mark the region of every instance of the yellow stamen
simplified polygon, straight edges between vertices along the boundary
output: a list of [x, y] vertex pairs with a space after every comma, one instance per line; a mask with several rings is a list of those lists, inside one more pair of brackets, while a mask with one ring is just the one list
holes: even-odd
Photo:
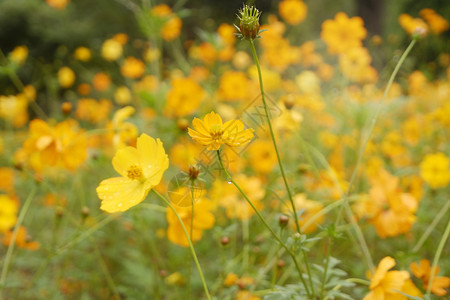
[[139, 166], [135, 165], [132, 165], [128, 168], [127, 173], [127, 177], [133, 180], [135, 179], [140, 180], [143, 178], [143, 174], [142, 170]]

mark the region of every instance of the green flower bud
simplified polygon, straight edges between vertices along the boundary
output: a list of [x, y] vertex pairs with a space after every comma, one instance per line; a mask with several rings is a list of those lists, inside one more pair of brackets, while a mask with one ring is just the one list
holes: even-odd
[[242, 39], [253, 40], [259, 37], [259, 32], [260, 34], [259, 27], [260, 29], [259, 18], [262, 13], [253, 6], [244, 5], [240, 11], [239, 9], [238, 17], [240, 21], [239, 27], [235, 26], [239, 31], [238, 36]]

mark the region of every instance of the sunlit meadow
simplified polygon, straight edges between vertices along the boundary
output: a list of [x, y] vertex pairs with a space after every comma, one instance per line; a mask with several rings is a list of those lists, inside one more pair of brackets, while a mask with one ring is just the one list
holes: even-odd
[[[408, 1], [386, 1], [371, 12], [364, 0], [341, 6], [333, 2], [300, 0], [229, 2], [232, 13], [214, 1], [171, 1], [129, 0], [105, 1], [33, 0], [7, 0], [0, 4], [0, 291], [0, 300], [25, 299], [277, 299], [362, 299], [366, 300], [449, 299], [450, 282], [450, 49], [449, 27], [450, 5], [437, 1], [420, 1], [408, 8]], [[90, 6], [100, 5], [88, 13], [90, 24], [80, 17]]]

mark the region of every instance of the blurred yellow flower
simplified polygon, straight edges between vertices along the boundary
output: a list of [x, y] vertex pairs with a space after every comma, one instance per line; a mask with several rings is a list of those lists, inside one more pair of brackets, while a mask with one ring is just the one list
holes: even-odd
[[363, 47], [353, 47], [346, 50], [347, 51], [339, 56], [339, 63], [340, 69], [345, 76], [349, 79], [356, 82], [361, 83], [372, 83], [376, 82], [378, 75], [376, 69], [370, 66], [372, 59], [367, 49]]
[[288, 24], [292, 25], [296, 25], [301, 23], [306, 17], [307, 11], [307, 7], [305, 3], [301, 0], [284, 0], [279, 3], [278, 7], [279, 9], [279, 13], [282, 19], [284, 19]]
[[336, 14], [334, 19], [325, 20], [322, 25], [321, 38], [327, 46], [328, 52], [332, 54], [343, 54], [348, 50], [355, 47], [362, 47], [362, 40], [367, 36], [367, 32], [364, 26], [362, 18], [356, 17], [349, 18], [344, 12], [340, 12]]
[[87, 140], [83, 131], [79, 129], [78, 123], [72, 119], [68, 119], [53, 126], [49, 125], [44, 120], [36, 119], [29, 123], [29, 136], [24, 143], [23, 147], [16, 152], [15, 157], [19, 162], [28, 163], [32, 169], [38, 172], [42, 171], [47, 167], [61, 167], [70, 170], [75, 170], [84, 162], [87, 157]]
[[73, 55], [74, 55], [75, 59], [85, 62], [89, 61], [91, 57], [91, 52], [89, 48], [80, 46], [82, 47], [80, 47], [76, 48]]
[[46, 3], [50, 6], [58, 10], [62, 10], [69, 4], [70, 0], [46, 0]]
[[101, 54], [106, 60], [111, 61], [117, 60], [118, 58], [122, 56], [123, 49], [121, 43], [113, 39], [108, 39], [103, 42], [101, 50]]
[[181, 31], [182, 23], [181, 19], [173, 13], [170, 7], [166, 4], [161, 4], [153, 7], [151, 13], [155, 16], [159, 17], [165, 21], [161, 30], [161, 35], [165, 41], [171, 41], [178, 37]]
[[114, 94], [114, 99], [117, 104], [122, 105], [130, 104], [132, 100], [132, 96], [131, 92], [129, 88], [125, 86], [118, 86]]
[[123, 212], [143, 201], [151, 189], [161, 182], [164, 171], [169, 167], [169, 161], [164, 149], [162, 143], [159, 139], [156, 140], [146, 134], [142, 134], [137, 140], [137, 144], [136, 148], [130, 146], [119, 149], [113, 158], [112, 162], [114, 169], [123, 177], [116, 177], [103, 180], [96, 189], [98, 196], [102, 201], [100, 208], [108, 213]]
[[196, 111], [204, 97], [205, 97], [205, 93], [201, 86], [192, 78], [176, 78], [171, 81], [171, 88], [168, 92], [166, 96], [166, 105], [164, 110], [165, 114], [170, 116], [181, 117], [189, 115]]
[[10, 59], [20, 65], [22, 65], [25, 61], [28, 55], [28, 48], [25, 46], [18, 46], [14, 48], [10, 54]]
[[429, 186], [434, 189], [439, 188], [446, 187], [450, 181], [450, 161], [448, 157], [443, 153], [427, 154], [420, 164], [420, 175]]
[[432, 31], [436, 34], [440, 34], [446, 31], [450, 28], [449, 23], [447, 20], [438, 14], [432, 9], [428, 8], [423, 8], [419, 13], [421, 17], [425, 19], [425, 20], [429, 25]]
[[121, 74], [125, 77], [130, 78], [136, 79], [140, 77], [144, 74], [145, 69], [145, 65], [141, 60], [134, 57], [127, 57], [124, 62], [120, 69]]
[[398, 20], [400, 25], [404, 28], [407, 33], [412, 35], [416, 30], [421, 29], [425, 30], [425, 32], [429, 30], [427, 25], [422, 19], [418, 18], [414, 18], [411, 16], [407, 14], [404, 13], [399, 16]]
[[[207, 199], [201, 199], [194, 204], [194, 213], [192, 216], [192, 206], [180, 206], [172, 204], [182, 220], [189, 235], [192, 231], [191, 241], [194, 242], [201, 240], [204, 230], [212, 228], [215, 222], [215, 218], [211, 211], [211, 205]], [[173, 243], [183, 247], [188, 247], [189, 244], [181, 225], [175, 214], [171, 209], [167, 209], [166, 216], [169, 226], [167, 230], [167, 238]]]
[[75, 80], [75, 74], [72, 69], [71, 69], [68, 67], [64, 67], [60, 68], [57, 75], [58, 75], [58, 81], [61, 87], [64, 88], [68, 88], [72, 86]]
[[235, 101], [248, 99], [247, 98], [249, 94], [249, 90], [248, 92], [250, 82], [247, 76], [243, 72], [235, 71], [227, 71], [222, 74], [220, 79], [218, 93], [219, 98], [229, 101]]
[[103, 122], [107, 120], [109, 114], [113, 106], [110, 100], [102, 99], [98, 101], [94, 99], [90, 98], [83, 98], [78, 100], [77, 108], [75, 112], [75, 115], [77, 119], [90, 122], [94, 124], [98, 124]]
[[25, 94], [19, 94], [15, 95], [4, 96], [0, 95], [0, 118], [5, 120], [11, 123], [15, 127], [22, 127], [27, 123], [29, 115], [28, 114], [28, 104], [29, 100]]
[[9, 231], [15, 224], [17, 220], [17, 215], [19, 208], [19, 202], [11, 197], [4, 194], [0, 194], [0, 233], [5, 233]]
[[272, 142], [268, 140], [258, 139], [250, 145], [248, 149], [248, 155], [250, 162], [251, 167], [258, 173], [266, 174], [270, 173], [277, 162], [277, 157]]
[[[325, 207], [321, 203], [316, 201], [307, 199], [306, 194], [296, 194], [293, 198], [295, 207], [298, 211], [302, 211], [302, 213], [299, 217], [299, 223], [302, 233], [309, 234], [315, 232], [318, 228], [325, 220], [324, 215], [319, 216], [317, 219], [306, 227], [304, 225], [310, 221], [312, 217], [321, 211]], [[292, 213], [292, 208], [289, 203], [283, 207], [283, 212], [287, 214]], [[294, 229], [296, 225], [295, 225], [294, 221], [290, 223]]]
[[234, 119], [223, 123], [221, 118], [218, 114], [211, 112], [205, 116], [203, 120], [196, 118], [192, 121], [194, 129], [188, 128], [188, 133], [194, 141], [206, 146], [207, 150], [219, 150], [222, 144], [225, 144], [231, 147], [237, 147], [242, 146], [250, 141], [253, 137], [253, 129], [244, 129], [244, 123], [240, 120], [236, 120]]
[[[428, 287], [431, 275], [431, 268], [430, 261], [426, 259], [422, 259], [418, 265], [416, 262], [411, 263], [410, 268], [414, 276], [422, 280], [424, 289], [427, 289]], [[434, 276], [431, 288], [431, 292], [439, 296], [445, 296], [447, 293], [446, 289], [450, 287], [450, 277], [444, 276]], [[434, 271], [434, 275], [438, 274], [440, 269], [437, 265]]]
[[402, 300], [406, 300], [409, 298], [398, 292], [399, 291], [414, 296], [422, 296], [420, 292], [410, 280], [410, 274], [406, 271], [388, 271], [396, 265], [395, 260], [391, 257], [387, 256], [380, 261], [375, 272], [371, 277], [370, 287], [370, 292], [362, 299], [365, 300], [395, 299]]
[[14, 172], [12, 168], [4, 167], [0, 167], [0, 191], [3, 191], [9, 194], [12, 194], [14, 190]]

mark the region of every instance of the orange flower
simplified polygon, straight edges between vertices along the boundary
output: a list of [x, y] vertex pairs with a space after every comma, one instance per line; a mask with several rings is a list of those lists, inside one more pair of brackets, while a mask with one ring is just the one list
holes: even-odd
[[280, 2], [278, 7], [280, 16], [289, 24], [292, 25], [296, 25], [301, 23], [306, 18], [307, 8], [306, 4], [303, 1], [299, 0], [284, 0]]
[[92, 123], [97, 124], [104, 122], [108, 117], [113, 105], [112, 105], [111, 101], [104, 99], [97, 101], [95, 99], [87, 98], [83, 98], [78, 101], [78, 105], [76, 110], [75, 115], [79, 120], [88, 121]]
[[[414, 276], [422, 280], [424, 289], [427, 289], [428, 287], [431, 275], [431, 269], [430, 262], [426, 259], [422, 259], [418, 265], [416, 262], [411, 263], [410, 268]], [[439, 296], [443, 296], [447, 294], [447, 292], [445, 289], [450, 287], [450, 277], [443, 276], [443, 277], [439, 276], [435, 276], [432, 281], [431, 292]], [[434, 275], [438, 275], [440, 267], [437, 266], [434, 271]]]
[[96, 90], [101, 92], [105, 91], [109, 88], [111, 84], [111, 80], [109, 76], [106, 74], [102, 72], [98, 72], [100, 73], [95, 74], [92, 81], [93, 86]]
[[124, 77], [136, 79], [142, 76], [145, 70], [145, 64], [140, 60], [134, 57], [127, 57], [124, 63], [121, 67], [120, 71], [121, 73]]
[[419, 13], [421, 17], [425, 19], [428, 24], [429, 24], [431, 29], [435, 34], [439, 34], [444, 32], [448, 30], [450, 26], [448, 21], [438, 14], [433, 10], [429, 8], [423, 8]]
[[370, 287], [370, 292], [362, 299], [365, 300], [396, 299], [401, 300], [406, 300], [409, 299], [398, 291], [414, 296], [421, 296], [420, 292], [409, 279], [410, 275], [407, 271], [388, 271], [396, 265], [395, 260], [391, 257], [387, 256], [381, 260], [375, 272], [371, 278]]
[[171, 116], [181, 117], [186, 116], [193, 113], [198, 107], [205, 96], [205, 93], [201, 86], [194, 80], [191, 78], [176, 78], [171, 81], [171, 88], [168, 92], [166, 97], [167, 101], [166, 102], [165, 113]]
[[182, 21], [179, 17], [172, 13], [171, 9], [168, 5], [164, 4], [160, 4], [153, 7], [151, 11], [152, 15], [159, 17], [165, 21], [165, 22], [161, 30], [161, 34], [164, 40], [168, 41], [172, 41], [180, 35], [182, 25]]
[[70, 1], [71, 0], [46, 0], [46, 3], [50, 6], [58, 10], [62, 10], [67, 6]]
[[219, 150], [222, 144], [225, 144], [231, 147], [237, 147], [242, 146], [250, 141], [253, 137], [253, 129], [244, 129], [244, 123], [240, 120], [231, 120], [223, 123], [221, 118], [218, 114], [211, 112], [205, 116], [203, 120], [196, 118], [192, 122], [194, 129], [188, 128], [188, 133], [194, 141], [206, 146], [207, 150]]
[[355, 47], [362, 47], [362, 40], [366, 37], [367, 33], [366, 29], [364, 27], [363, 20], [359, 17], [355, 17], [349, 18], [344, 12], [338, 12], [333, 20], [327, 20], [322, 24], [321, 39], [327, 44], [328, 52], [332, 54], [343, 54], [348, 50]]
[[0, 191], [3, 191], [9, 194], [11, 194], [14, 190], [14, 173], [13, 169], [5, 167], [0, 167]]
[[[20, 226], [17, 233], [15, 244], [17, 246], [20, 248], [28, 250], [38, 250], [40, 247], [40, 243], [35, 241], [30, 241], [30, 237], [27, 235], [27, 231], [25, 227], [24, 226]], [[7, 231], [5, 235], [2, 240], [2, 243], [7, 246], [10, 245], [12, 239], [13, 231]]]

